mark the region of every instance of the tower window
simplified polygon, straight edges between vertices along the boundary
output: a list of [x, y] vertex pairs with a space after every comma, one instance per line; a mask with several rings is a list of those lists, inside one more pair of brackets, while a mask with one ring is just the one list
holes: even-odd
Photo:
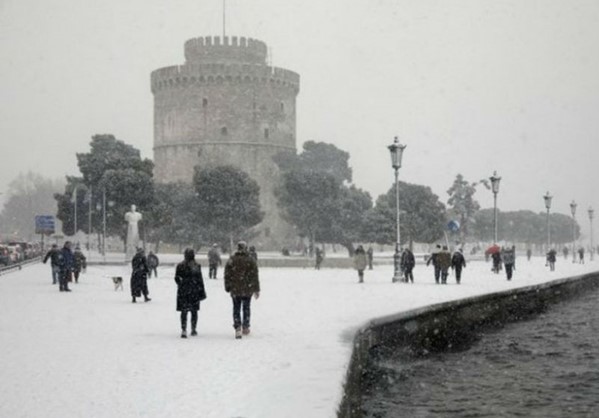
[[264, 130], [264, 138], [267, 139], [269, 138], [269, 130], [270, 129], [266, 128]]
[[203, 98], [202, 103], [202, 107], [205, 108], [206, 108], [208, 104], [208, 100], [207, 98]]
[[228, 133], [227, 127], [225, 126], [224, 125], [221, 129], [221, 134], [223, 135], [227, 135]]

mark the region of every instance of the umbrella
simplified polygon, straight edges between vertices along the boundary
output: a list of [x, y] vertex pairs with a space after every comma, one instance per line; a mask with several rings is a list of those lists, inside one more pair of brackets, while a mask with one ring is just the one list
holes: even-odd
[[501, 250], [500, 246], [499, 246], [496, 244], [494, 244], [485, 251], [485, 254], [488, 255], [500, 252]]

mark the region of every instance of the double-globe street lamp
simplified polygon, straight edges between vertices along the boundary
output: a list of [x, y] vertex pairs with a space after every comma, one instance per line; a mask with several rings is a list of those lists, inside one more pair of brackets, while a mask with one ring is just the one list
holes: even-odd
[[396, 205], [396, 241], [394, 257], [394, 274], [391, 282], [396, 282], [403, 281], [401, 276], [400, 259], [400, 220], [399, 197], [399, 183], [398, 176], [399, 168], [401, 168], [402, 158], [403, 152], [406, 146], [399, 143], [397, 135], [394, 139], [394, 143], [388, 147], [391, 157], [392, 166], [395, 172]]
[[553, 196], [551, 196], [548, 190], [547, 192], [543, 197], [545, 204], [545, 205], [547, 212], [546, 222], [547, 234], [547, 253], [550, 249], [550, 244], [551, 240], [550, 231], [550, 212], [551, 204]]
[[589, 207], [588, 212], [590, 223], [590, 244], [591, 248], [590, 255], [591, 262], [594, 258], [594, 252], [595, 250], [593, 240], [593, 225], [594, 211], [592, 207]]
[[494, 197], [494, 244], [496, 244], [498, 239], [497, 213], [497, 195], [499, 191], [499, 188], [501, 177], [497, 176], [497, 172], [495, 170], [493, 174], [489, 179], [491, 182], [491, 187]]
[[573, 199], [570, 205], [572, 217], [572, 234], [573, 238], [572, 247], [572, 255], [573, 263], [577, 262], [576, 261], [576, 244], [575, 223], [576, 225], [575, 217], [577, 206], [576, 202]]

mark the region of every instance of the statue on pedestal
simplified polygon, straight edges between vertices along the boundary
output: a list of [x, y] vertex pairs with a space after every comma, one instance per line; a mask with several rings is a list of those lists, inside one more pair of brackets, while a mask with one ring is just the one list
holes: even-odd
[[127, 259], [130, 259], [136, 252], [138, 246], [139, 240], [138, 223], [142, 218], [142, 214], [136, 211], [136, 206], [131, 204], [131, 210], [125, 214], [125, 219], [128, 223], [127, 233], [126, 240], [126, 251]]

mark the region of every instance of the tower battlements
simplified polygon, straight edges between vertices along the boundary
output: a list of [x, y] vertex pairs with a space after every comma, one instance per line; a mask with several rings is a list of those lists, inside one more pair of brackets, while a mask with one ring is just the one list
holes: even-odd
[[265, 64], [267, 55], [267, 47], [265, 43], [251, 38], [239, 37], [231, 37], [208, 36], [204, 37], [193, 38], [185, 42], [184, 49], [186, 62], [190, 64], [211, 62], [216, 63], [242, 63]]
[[162, 89], [184, 87], [197, 83], [269, 83], [275, 87], [288, 88], [298, 93], [300, 79], [299, 74], [283, 68], [252, 64], [218, 64], [208, 63], [165, 67], [151, 72], [151, 87], [153, 94]]

